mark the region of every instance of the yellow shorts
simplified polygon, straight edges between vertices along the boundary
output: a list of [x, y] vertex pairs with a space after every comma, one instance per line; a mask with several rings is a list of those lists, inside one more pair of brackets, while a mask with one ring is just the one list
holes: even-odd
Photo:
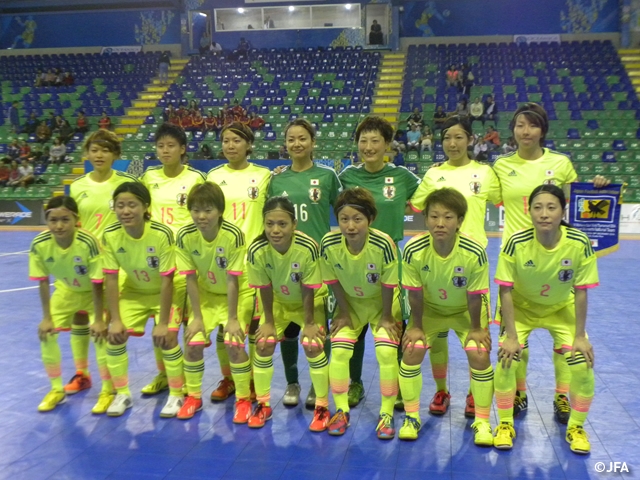
[[[120, 292], [119, 304], [120, 316], [125, 327], [128, 333], [133, 336], [140, 336], [144, 335], [147, 321], [152, 316], [156, 323], [159, 321], [160, 307], [160, 293], [154, 294], [146, 294], [124, 290]], [[184, 297], [174, 291], [168, 326], [170, 331], [178, 331], [183, 317]]]
[[[367, 298], [361, 299], [348, 296], [347, 299], [353, 329], [343, 328], [337, 333], [337, 337], [346, 341], [357, 340], [362, 330], [367, 324], [371, 324], [373, 334], [376, 338], [377, 324], [382, 315], [382, 301], [381, 297], [376, 299]], [[392, 307], [392, 315], [397, 322], [402, 322], [402, 298], [398, 288], [394, 294], [394, 299]], [[336, 316], [339, 315], [340, 306], [336, 307]]]
[[[432, 345], [435, 340], [439, 337], [446, 336], [450, 330], [453, 330], [463, 346], [464, 350], [477, 350], [477, 346], [475, 342], [471, 341], [464, 347], [464, 342], [470, 330], [471, 324], [470, 313], [466, 310], [461, 312], [450, 314], [445, 314], [440, 310], [435, 309], [425, 304], [423, 308], [422, 324], [428, 345]], [[489, 322], [486, 315], [481, 315], [481, 327], [485, 330], [488, 326]], [[410, 321], [407, 328], [411, 328], [414, 322]], [[483, 312], [486, 308], [483, 300]], [[487, 350], [481, 347], [481, 350]]]
[[[203, 318], [206, 336], [201, 333], [196, 334], [189, 343], [189, 345], [203, 345], [207, 346], [211, 345], [210, 336], [213, 331], [219, 326], [225, 327], [228, 320], [228, 300], [227, 295], [223, 295], [200, 292], [200, 307]], [[240, 294], [238, 300], [238, 320], [242, 329], [246, 334], [248, 330], [248, 326], [252, 319], [255, 305], [254, 290], [252, 289]], [[189, 321], [193, 320], [193, 312], [191, 311], [189, 315]]]
[[86, 292], [78, 292], [64, 291], [60, 289], [56, 289], [53, 293], [50, 300], [50, 309], [52, 321], [56, 331], [67, 331], [71, 330], [72, 321], [76, 313], [87, 314], [89, 317], [89, 322], [93, 323], [95, 319], [94, 310], [93, 295], [92, 291]]
[[[293, 304], [281, 303], [274, 300], [273, 311], [276, 332], [276, 336], [279, 342], [283, 338], [285, 330], [290, 323], [294, 323], [304, 328], [304, 314], [302, 304]], [[314, 321], [323, 332], [326, 328], [327, 310], [327, 296], [316, 296], [314, 299]], [[264, 312], [260, 318], [260, 325], [265, 323]], [[267, 342], [274, 342], [270, 338]]]
[[[575, 338], [576, 321], [575, 314], [575, 306], [570, 304], [551, 314], [541, 318], [529, 311], [520, 308], [514, 303], [514, 314], [516, 330], [519, 342], [523, 348], [527, 342], [528, 338], [532, 331], [539, 328], [547, 330], [553, 338], [555, 351], [571, 351]], [[500, 337], [500, 345], [504, 338], [504, 332], [501, 328]]]

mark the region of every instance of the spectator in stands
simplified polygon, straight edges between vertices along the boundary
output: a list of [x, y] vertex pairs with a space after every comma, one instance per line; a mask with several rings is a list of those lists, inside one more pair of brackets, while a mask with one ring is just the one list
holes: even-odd
[[10, 169], [9, 165], [11, 161], [8, 157], [0, 159], [0, 187], [6, 187], [9, 180]]
[[21, 140], [20, 142], [19, 157], [20, 160], [28, 159], [29, 158], [31, 153], [31, 149], [30, 147], [25, 140]]
[[54, 82], [54, 86], [62, 86], [63, 84], [64, 76], [63, 72], [59, 69], [56, 69], [55, 75], [56, 75], [55, 81]]
[[471, 88], [474, 84], [475, 77], [474, 76], [469, 65], [465, 63], [462, 67], [460, 72], [459, 79], [458, 88], [459, 92], [463, 95], [468, 96]]
[[391, 143], [390, 148], [397, 153], [403, 153], [406, 149], [406, 136], [404, 130], [397, 130], [394, 135], [393, 139]]
[[198, 109], [196, 112], [191, 115], [193, 124], [193, 131], [199, 131], [204, 132], [206, 128], [205, 125], [204, 118], [202, 115], [201, 111]]
[[55, 84], [56, 76], [53, 70], [49, 69], [45, 75], [44, 79], [43, 86], [54, 86]]
[[505, 155], [506, 154], [516, 151], [518, 147], [514, 137], [510, 136], [507, 141], [502, 147], [502, 151]]
[[200, 150], [199, 156], [198, 158], [206, 160], [213, 159], [213, 151], [212, 153], [211, 148], [208, 144], [204, 143], [203, 143]]
[[372, 23], [369, 35], [369, 45], [383, 45], [384, 43], [383, 35], [381, 26], [375, 18]]
[[264, 26], [263, 24], [264, 29], [271, 29], [275, 28], [275, 26], [274, 22], [269, 15], [265, 19]]
[[493, 126], [488, 126], [486, 135], [483, 137], [483, 141], [486, 145], [488, 150], [494, 150], [500, 147], [501, 143], [498, 131], [496, 131]]
[[421, 142], [421, 135], [420, 128], [418, 124], [413, 124], [411, 128], [407, 133], [407, 151], [413, 150], [418, 151], [420, 150]]
[[168, 74], [171, 62], [170, 61], [170, 54], [167, 50], [161, 54], [158, 62], [159, 74], [159, 78], [161, 83], [168, 83]]
[[246, 111], [239, 103], [238, 99], [237, 99], [235, 100], [234, 101], [234, 105], [231, 109], [232, 112], [234, 117], [234, 121], [238, 121], [242, 123], [244, 123], [246, 119], [247, 115]]
[[189, 104], [189, 108], [188, 109], [190, 114], [195, 114], [195, 113], [200, 111], [200, 107], [197, 101], [198, 100], [192, 99]]
[[47, 122], [43, 120], [40, 124], [36, 130], [36, 141], [42, 143], [46, 143], [50, 139], [52, 134], [51, 130], [47, 124]]
[[239, 43], [237, 47], [238, 54], [245, 56], [247, 56], [250, 49], [251, 49], [251, 45], [249, 41], [248, 41], [243, 37], [241, 37]]
[[419, 108], [415, 107], [412, 114], [409, 116], [407, 120], [409, 127], [413, 127], [414, 125], [418, 125], [419, 129], [422, 128], [422, 127], [424, 123], [423, 116], [420, 112]]
[[108, 116], [106, 112], [107, 111], [103, 111], [101, 117], [98, 122], [98, 124], [99, 128], [109, 130], [111, 129], [111, 120]]
[[436, 130], [441, 130], [443, 125], [447, 118], [447, 115], [442, 106], [438, 106], [433, 116], [434, 125], [433, 129]]
[[204, 119], [205, 129], [207, 131], [211, 131], [216, 132], [216, 138], [218, 133], [220, 129], [218, 121], [218, 116], [213, 114], [213, 110], [209, 109], [207, 115]]
[[200, 45], [199, 49], [200, 55], [205, 55], [208, 53], [210, 45], [211, 45], [211, 37], [209, 33], [210, 32], [205, 31], [202, 35], [200, 39]]
[[214, 41], [212, 38], [211, 44], [209, 49], [211, 53], [217, 52], [221, 52], [222, 50], [222, 45]]
[[32, 150], [28, 159], [30, 163], [34, 165], [38, 164], [42, 162], [48, 162], [49, 151], [48, 147], [45, 147], [47, 152], [47, 157], [44, 159], [42, 147], [40, 144], [36, 144]]
[[15, 187], [19, 185], [20, 181], [20, 174], [19, 165], [17, 160], [11, 160], [10, 168], [7, 176], [6, 185], [10, 187]]
[[46, 121], [48, 127], [53, 131], [56, 127], [56, 117], [54, 113], [53, 112], [49, 112], [49, 116], [47, 120]]
[[60, 138], [56, 138], [53, 140], [53, 144], [50, 149], [50, 161], [58, 165], [64, 161], [66, 154], [66, 145], [61, 142]]
[[494, 122], [494, 126], [497, 127], [498, 119], [498, 110], [497, 106], [494, 101], [493, 97], [489, 95], [486, 99], [484, 105], [484, 114], [483, 127], [486, 121], [490, 121]]
[[457, 85], [459, 81], [459, 72], [457, 69], [456, 65], [452, 64], [453, 65], [450, 65], [449, 69], [446, 73], [446, 82], [448, 86], [457, 86]]
[[62, 81], [63, 86], [70, 86], [74, 85], [75, 81], [75, 78], [72, 72], [68, 71], [66, 73], [65, 71], [63, 78], [63, 83]]
[[63, 120], [63, 124], [60, 128], [58, 134], [58, 135], [61, 140], [61, 142], [65, 144], [69, 142], [72, 138], [74, 134], [74, 131], [70, 124], [67, 120]]
[[8, 147], [7, 152], [7, 156], [12, 160], [16, 159], [19, 157], [20, 151], [20, 147], [18, 141], [18, 139], [13, 139], [9, 146]]
[[42, 86], [43, 78], [42, 71], [40, 70], [38, 70], [36, 74], [36, 77], [34, 83], [34, 87], [40, 87]]
[[458, 103], [455, 110], [454, 115], [457, 115], [461, 117], [468, 117], [469, 115], [469, 109], [468, 102], [466, 98], [462, 98]]
[[251, 112], [249, 116], [249, 120], [248, 125], [254, 132], [263, 128], [265, 124], [265, 121], [260, 117], [255, 114], [255, 112]]
[[278, 156], [279, 154], [278, 159], [284, 160], [286, 159], [290, 159], [290, 156], [287, 151], [285, 146], [283, 145], [282, 145], [279, 147]]
[[429, 126], [425, 125], [422, 133], [420, 151], [421, 155], [425, 151], [432, 151], [433, 135], [431, 130]]
[[86, 117], [84, 111], [80, 110], [78, 113], [78, 116], [76, 122], [76, 132], [84, 134], [88, 132], [89, 130], [89, 125]]
[[20, 175], [19, 182], [20, 186], [25, 187], [35, 182], [34, 169], [27, 159], [23, 159], [21, 165], [18, 169]]
[[39, 123], [39, 119], [37, 117], [35, 112], [31, 112], [29, 117], [26, 121], [22, 130], [25, 133], [30, 134], [34, 134], [36, 130]]
[[11, 126], [11, 131], [14, 133], [20, 133], [20, 124], [19, 103], [15, 100], [8, 109], [7, 114], [8, 119]]
[[484, 116], [483, 118], [484, 109], [483, 105], [479, 97], [476, 97], [474, 101], [470, 106], [469, 110], [470, 114], [470, 122], [472, 126], [474, 121], [480, 121], [484, 123]]
[[61, 115], [56, 115], [55, 118], [55, 123], [53, 128], [52, 129], [52, 133], [54, 134], [59, 133], [61, 129], [64, 125], [65, 120], [64, 119]]

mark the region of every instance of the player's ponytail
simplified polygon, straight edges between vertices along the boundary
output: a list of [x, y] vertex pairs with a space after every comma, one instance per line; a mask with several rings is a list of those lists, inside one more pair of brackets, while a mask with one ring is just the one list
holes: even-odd
[[[555, 185], [548, 184], [544, 184], [535, 188], [532, 192], [529, 198], [528, 202], [529, 210], [531, 210], [531, 207], [536, 196], [542, 193], [547, 193], [552, 195], [556, 197], [560, 204], [561, 208], [564, 213], [566, 205], [566, 198], [563, 189]], [[571, 225], [563, 219], [560, 224], [562, 226], [571, 227]]]

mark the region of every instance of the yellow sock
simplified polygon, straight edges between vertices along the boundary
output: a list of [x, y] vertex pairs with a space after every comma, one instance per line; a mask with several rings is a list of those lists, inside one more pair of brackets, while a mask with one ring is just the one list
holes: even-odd
[[126, 344], [120, 345], [113, 345], [107, 344], [107, 363], [112, 380], [117, 393], [122, 394], [131, 395], [128, 383], [128, 357]]
[[222, 375], [226, 378], [230, 378], [232, 374], [230, 365], [230, 361], [226, 346], [224, 342], [224, 332], [222, 328], [223, 327], [219, 327], [217, 332], [216, 339], [216, 354], [219, 362], [220, 368]]
[[478, 420], [489, 422], [489, 418], [491, 406], [493, 400], [494, 386], [494, 374], [493, 367], [489, 366], [486, 370], [481, 370], [471, 369], [471, 388], [475, 404], [475, 418]]
[[263, 403], [267, 406], [270, 406], [270, 388], [274, 370], [273, 363], [273, 356], [263, 357], [256, 352], [253, 361], [253, 371], [257, 400], [258, 402]]
[[393, 415], [395, 402], [398, 394], [398, 382], [399, 368], [397, 356], [397, 345], [388, 338], [385, 330], [379, 329], [375, 335], [375, 350], [376, 356], [379, 366], [379, 376], [381, 395], [381, 404], [380, 413]]
[[81, 371], [84, 375], [89, 376], [88, 363], [88, 359], [90, 339], [90, 330], [89, 325], [78, 325], [72, 324], [71, 331], [70, 342], [74, 363], [77, 371]]
[[571, 360], [571, 352], [565, 353], [565, 358], [571, 373], [571, 380], [569, 393], [571, 408], [571, 412], [567, 427], [578, 426], [583, 426], [586, 420], [594, 394], [595, 388], [595, 383], [594, 372], [592, 368], [588, 368], [585, 357], [580, 353], [575, 355], [575, 359]]
[[336, 409], [340, 409], [344, 412], [349, 412], [348, 396], [349, 380], [349, 361], [353, 354], [355, 340], [351, 341], [344, 339], [332, 339], [332, 355], [329, 367], [329, 378], [331, 390], [333, 396]]
[[238, 400], [243, 399], [248, 400], [250, 397], [251, 365], [250, 360], [239, 364], [231, 363], [230, 366], [231, 373], [236, 389], [236, 399]]
[[102, 386], [101, 391], [103, 392], [110, 393], [114, 392], [114, 388], [110, 373], [109, 372], [107, 361], [107, 344], [105, 340], [100, 342], [95, 342], [94, 344], [96, 356], [96, 360], [102, 382]]
[[163, 350], [163, 358], [169, 385], [170, 395], [175, 396], [183, 396], [182, 389], [184, 385], [183, 354], [179, 345], [169, 350]]
[[329, 363], [323, 350], [317, 357], [313, 358], [306, 357], [309, 363], [310, 375], [316, 396], [316, 407], [323, 407], [328, 408], [329, 400], [328, 396], [329, 392]]
[[440, 332], [430, 345], [429, 354], [433, 377], [436, 384], [436, 391], [443, 391], [448, 392], [447, 383], [448, 357], [448, 331], [446, 332]]
[[422, 387], [422, 380], [421, 365], [406, 365], [403, 360], [400, 365], [399, 374], [399, 383], [405, 410], [407, 416], [420, 420], [419, 409], [420, 411], [420, 398]]
[[64, 392], [61, 374], [61, 353], [58, 342], [58, 334], [48, 335], [47, 336], [46, 340], [40, 342], [41, 348], [41, 352], [43, 363], [51, 384], [52, 390], [60, 392]]

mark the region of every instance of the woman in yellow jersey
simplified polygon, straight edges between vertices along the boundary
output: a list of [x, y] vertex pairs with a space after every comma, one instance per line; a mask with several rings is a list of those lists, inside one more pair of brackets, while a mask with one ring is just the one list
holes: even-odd
[[314, 415], [309, 427], [310, 431], [319, 432], [326, 430], [330, 417], [328, 409], [329, 369], [323, 346], [326, 339], [326, 312], [327, 288], [323, 285], [320, 267], [318, 245], [312, 238], [296, 230], [297, 223], [294, 206], [287, 197], [271, 197], [263, 207], [264, 232], [253, 241], [248, 250], [247, 261], [249, 285], [259, 289], [263, 308], [259, 329], [256, 334], [256, 352], [253, 361], [254, 378], [258, 403], [247, 423], [250, 428], [262, 428], [271, 417], [270, 388], [274, 369], [273, 358], [276, 343], [283, 338], [284, 331], [292, 322], [302, 327], [302, 342], [310, 368], [310, 374], [316, 394], [316, 399]]
[[476, 421], [472, 426], [475, 432], [475, 445], [493, 446], [493, 438], [489, 417], [493, 394], [493, 371], [490, 361], [491, 339], [488, 328], [488, 317], [482, 316], [483, 302], [482, 296], [489, 291], [489, 265], [484, 245], [461, 233], [467, 211], [467, 200], [456, 188], [446, 187], [431, 192], [426, 199], [424, 212], [428, 232], [413, 237], [405, 247], [403, 255], [403, 286], [407, 289], [411, 308], [411, 319], [403, 339], [403, 360], [400, 367], [400, 387], [402, 391], [406, 414], [403, 426], [399, 432], [399, 438], [406, 440], [416, 440], [421, 425], [419, 412], [422, 381], [420, 366], [425, 356], [425, 345], [430, 345], [450, 329], [455, 332], [467, 354], [471, 376], [471, 389], [476, 400], [474, 411]]
[[[526, 103], [515, 112], [510, 127], [518, 146], [518, 151], [497, 158], [493, 167], [501, 185], [501, 197], [505, 212], [505, 222], [503, 232], [503, 239], [507, 239], [518, 230], [531, 227], [531, 220], [529, 215], [528, 198], [533, 189], [541, 184], [555, 185], [563, 189], [568, 194], [569, 184], [577, 180], [577, 175], [568, 156], [543, 147], [549, 128], [549, 121], [545, 110], [536, 103]], [[553, 355], [556, 383], [556, 391], [553, 405], [556, 418], [560, 423], [566, 424], [569, 418], [570, 410], [567, 396], [570, 380], [570, 373], [561, 351], [556, 351]], [[528, 408], [528, 401], [526, 394], [526, 376], [529, 352], [527, 343], [520, 357], [517, 376], [518, 386], [514, 409], [515, 416]], [[610, 181], [599, 175], [594, 178], [594, 186], [599, 188], [607, 185]], [[500, 322], [500, 308], [496, 312], [496, 322]]]
[[247, 423], [251, 411], [250, 392], [251, 365], [244, 347], [246, 331], [252, 318], [254, 303], [254, 292], [248, 285], [245, 270], [246, 245], [241, 230], [222, 218], [226, 208], [224, 194], [217, 184], [206, 182], [192, 188], [186, 201], [194, 223], [180, 229], [177, 239], [177, 263], [180, 274], [186, 276], [188, 293], [191, 305], [188, 325], [185, 329], [185, 350], [184, 371], [188, 397], [176, 417], [180, 419], [189, 419], [202, 408], [202, 380], [204, 372], [204, 348], [210, 345], [210, 334], [218, 325], [225, 326], [227, 338], [225, 343], [231, 363], [231, 371], [236, 387], [236, 402], [233, 423]]
[[[248, 245], [260, 234], [262, 227], [262, 209], [266, 201], [271, 173], [268, 168], [256, 165], [247, 160], [253, 149], [254, 135], [249, 127], [239, 122], [232, 122], [223, 129], [220, 136], [224, 155], [228, 162], [207, 172], [207, 180], [219, 184], [225, 196], [226, 206], [226, 219], [241, 229], [245, 236]], [[223, 330], [219, 328], [216, 340], [216, 350], [223, 377], [211, 395], [211, 401], [223, 401], [233, 394], [235, 388], [231, 374], [228, 355], [224, 346]], [[255, 333], [258, 327], [259, 313], [256, 312], [248, 330], [250, 359], [255, 351]], [[252, 400], [254, 395], [252, 383]]]
[[[485, 249], [488, 244], [485, 228], [486, 205], [489, 201], [495, 204], [500, 204], [500, 184], [495, 174], [489, 165], [474, 161], [469, 157], [468, 148], [473, 140], [472, 128], [467, 117], [453, 116], [444, 123], [441, 132], [441, 139], [447, 161], [431, 168], [425, 173], [423, 180], [411, 200], [411, 207], [416, 212], [424, 212], [427, 198], [432, 192], [442, 188], [453, 188], [462, 194], [467, 201], [468, 209], [459, 231], [478, 241]], [[450, 394], [447, 388], [448, 350], [448, 329], [444, 329], [441, 335], [429, 341], [429, 354], [432, 372], [436, 385], [436, 392], [429, 406], [430, 414], [439, 415], [446, 413], [450, 402]], [[475, 406], [473, 394], [470, 389], [466, 399], [465, 416], [469, 418], [475, 418]], [[488, 291], [480, 296], [483, 302], [482, 314], [484, 321], [490, 322], [490, 300]]]
[[[86, 335], [91, 335], [95, 338], [96, 355], [101, 376], [106, 386], [92, 410], [96, 414], [104, 413], [113, 400], [112, 387], [106, 365], [105, 342], [107, 327], [103, 320], [103, 280], [101, 258], [98, 241], [92, 235], [76, 226], [79, 219], [77, 204], [71, 197], [59, 196], [49, 201], [45, 213], [48, 230], [36, 236], [31, 245], [29, 257], [29, 279], [39, 282], [39, 291], [43, 313], [43, 318], [38, 328], [44, 366], [51, 381], [52, 389], [38, 406], [38, 411], [49, 411], [65, 401], [67, 393], [77, 393], [63, 387], [61, 376], [61, 354], [57, 338], [58, 332], [71, 330], [73, 336], [78, 328], [74, 324], [74, 318], [79, 317], [87, 330]], [[92, 385], [88, 370], [88, 346], [80, 348], [72, 342], [72, 351], [77, 374], [85, 381], [79, 383], [87, 389]], [[50, 296], [49, 275], [55, 278], [55, 292]]]
[[[148, 317], [154, 317], [155, 323], [152, 334], [155, 347], [161, 349], [170, 391], [169, 398], [160, 413], [160, 417], [174, 417], [183, 405], [183, 358], [181, 349], [175, 343], [182, 316], [183, 300], [176, 304], [173, 282], [175, 268], [175, 251], [172, 231], [166, 226], [150, 219], [151, 196], [146, 187], [140, 182], [130, 182], [119, 185], [113, 195], [114, 207], [118, 222], [107, 227], [103, 235], [105, 286], [107, 304], [111, 318], [108, 337], [108, 366], [117, 394], [107, 412], [108, 416], [120, 416], [133, 405], [128, 380], [128, 359], [126, 343], [129, 336], [143, 336]], [[121, 289], [118, 279], [120, 270], [127, 274]]]
[[[292, 165], [273, 176], [269, 186], [269, 197], [285, 195], [291, 201], [295, 208], [298, 230], [310, 236], [319, 243], [324, 235], [330, 231], [330, 210], [342, 188], [335, 170], [328, 166], [314, 164], [313, 155], [316, 139], [315, 127], [305, 119], [298, 118], [288, 124], [284, 132], [286, 146], [292, 160]], [[282, 404], [295, 407], [299, 402], [300, 388], [297, 365], [298, 355], [298, 339], [300, 328], [297, 324], [291, 322], [284, 333], [284, 339], [281, 345], [282, 358], [287, 384]], [[315, 394], [312, 386], [305, 400], [306, 408], [315, 409]], [[325, 355], [330, 356], [330, 342], [325, 342]]]
[[337, 309], [331, 324], [332, 356], [330, 366], [330, 383], [337, 411], [329, 423], [328, 430], [330, 435], [343, 435], [348, 427], [350, 418], [348, 397], [349, 377], [349, 361], [353, 353], [354, 346], [363, 328], [371, 322], [375, 343], [375, 351], [380, 370], [381, 409], [376, 431], [379, 439], [392, 439], [395, 435], [393, 414], [394, 404], [398, 394], [398, 367], [397, 351], [401, 334], [401, 313], [398, 288], [398, 262], [395, 243], [388, 235], [370, 227], [377, 214], [376, 204], [371, 193], [365, 188], [346, 189], [340, 194], [334, 208], [340, 229], [324, 236], [321, 249], [323, 278], [325, 283], [331, 285], [337, 302]]
[[499, 449], [511, 449], [516, 435], [513, 425], [513, 402], [516, 389], [516, 371], [519, 355], [528, 337], [535, 328], [547, 329], [554, 341], [554, 351], [561, 351], [570, 373], [569, 392], [571, 411], [566, 432], [566, 439], [572, 451], [579, 454], [587, 454], [591, 450], [588, 436], [583, 427], [594, 395], [593, 350], [586, 333], [587, 303], [587, 290], [599, 284], [596, 257], [589, 239], [583, 232], [562, 222], [566, 200], [562, 189], [554, 185], [540, 185], [534, 189], [529, 198], [528, 210], [534, 227], [517, 232], [507, 239], [500, 254], [495, 280], [499, 284], [502, 313], [502, 329], [494, 382], [499, 421], [494, 440], [494, 446]]
[[[186, 152], [187, 138], [181, 127], [167, 123], [160, 125], [156, 132], [156, 154], [162, 165], [148, 168], [139, 180], [146, 186], [151, 195], [152, 203], [150, 208], [151, 218], [169, 227], [175, 236], [180, 228], [191, 223], [191, 217], [187, 208], [186, 203], [188, 194], [193, 187], [204, 182], [204, 175], [199, 171], [182, 164], [182, 159]], [[154, 395], [168, 388], [168, 383], [162, 350], [156, 346], [154, 353], [159, 372], [151, 382], [142, 388], [141, 393], [148, 395]], [[186, 281], [184, 277], [179, 276], [174, 279], [174, 302], [182, 305], [183, 314], [187, 315], [186, 300]], [[178, 347], [177, 329], [174, 333], [170, 333], [167, 340], [172, 348]]]
[[[79, 215], [82, 220], [82, 228], [93, 234], [96, 238], [100, 239], [106, 226], [116, 221], [115, 213], [112, 208], [112, 194], [117, 186], [125, 182], [136, 181], [136, 178], [124, 172], [117, 171], [112, 168], [114, 162], [121, 154], [121, 142], [115, 133], [101, 128], [87, 137], [84, 144], [84, 152], [93, 167], [93, 171], [78, 178], [70, 185], [70, 196], [77, 202]], [[90, 338], [88, 328], [88, 318], [81, 316], [75, 316], [72, 326], [73, 334], [71, 338], [72, 347], [88, 352]], [[64, 389], [68, 394], [75, 393], [90, 387], [91, 381], [78, 373]], [[112, 395], [113, 388], [109, 382], [103, 382], [103, 396]], [[106, 358], [100, 359], [100, 363], [107, 374]], [[106, 355], [106, 349], [101, 352]], [[76, 322], [86, 322], [82, 324]]]

